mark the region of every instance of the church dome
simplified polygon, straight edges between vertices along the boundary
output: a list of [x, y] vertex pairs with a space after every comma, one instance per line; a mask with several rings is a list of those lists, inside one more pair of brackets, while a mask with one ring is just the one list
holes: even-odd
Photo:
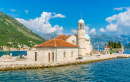
[[84, 23], [84, 21], [85, 20], [81, 19], [77, 22], [80, 23]]
[[89, 40], [90, 40], [90, 36], [87, 34], [85, 34], [85, 38]]

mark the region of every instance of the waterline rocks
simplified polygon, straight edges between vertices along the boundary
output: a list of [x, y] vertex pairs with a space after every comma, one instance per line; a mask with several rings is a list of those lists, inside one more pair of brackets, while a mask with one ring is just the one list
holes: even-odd
[[111, 54], [113, 55], [108, 54], [107, 55], [103, 55], [97, 56], [98, 55], [88, 56], [84, 56], [83, 59], [74, 60], [70, 61], [58, 62], [51, 62], [47, 63], [43, 62], [39, 62], [35, 61], [37, 62], [27, 61], [7, 61], [9, 62], [5, 61], [7, 62], [3, 61], [0, 61], [0, 68], [1, 72], [3, 70], [8, 70], [21, 69], [25, 69], [38, 68], [42, 68], [53, 67], [60, 66], [73, 65], [78, 64], [89, 63], [101, 61], [106, 60], [117, 58], [126, 58], [130, 57], [130, 55], [128, 54], [122, 54], [124, 55], [120, 54]]

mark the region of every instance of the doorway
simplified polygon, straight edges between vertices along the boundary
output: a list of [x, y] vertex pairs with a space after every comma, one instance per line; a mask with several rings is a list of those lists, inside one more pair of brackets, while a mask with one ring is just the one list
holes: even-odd
[[52, 52], [52, 60], [54, 63], [54, 52]]
[[50, 63], [50, 52], [48, 55], [48, 60]]
[[35, 61], [37, 61], [37, 52], [35, 52]]

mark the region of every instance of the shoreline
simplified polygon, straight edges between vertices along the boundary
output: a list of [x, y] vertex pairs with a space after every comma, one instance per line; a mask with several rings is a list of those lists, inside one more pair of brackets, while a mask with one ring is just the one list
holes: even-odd
[[65, 66], [72, 65], [81, 64], [90, 63], [97, 62], [101, 61], [114, 59], [117, 58], [129, 58], [130, 56], [130, 54], [111, 54], [113, 55], [107, 54], [108, 55], [105, 54], [105, 55], [96, 56], [98, 55], [89, 56], [83, 56], [83, 59], [74, 60], [61, 62], [48, 62], [50, 63], [46, 62], [47, 63], [43, 62], [39, 62], [35, 61], [37, 62], [25, 61], [0, 61], [1, 62], [0, 65], [0, 71], [13, 70], [23, 69], [27, 69], [42, 68], [56, 67]]

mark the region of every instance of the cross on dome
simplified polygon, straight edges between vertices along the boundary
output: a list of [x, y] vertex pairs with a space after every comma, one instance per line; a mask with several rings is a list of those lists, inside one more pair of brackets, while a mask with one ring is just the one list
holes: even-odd
[[82, 14], [80, 14], [80, 18], [81, 18], [78, 22], [79, 23], [84, 23], [84, 20], [82, 19]]

